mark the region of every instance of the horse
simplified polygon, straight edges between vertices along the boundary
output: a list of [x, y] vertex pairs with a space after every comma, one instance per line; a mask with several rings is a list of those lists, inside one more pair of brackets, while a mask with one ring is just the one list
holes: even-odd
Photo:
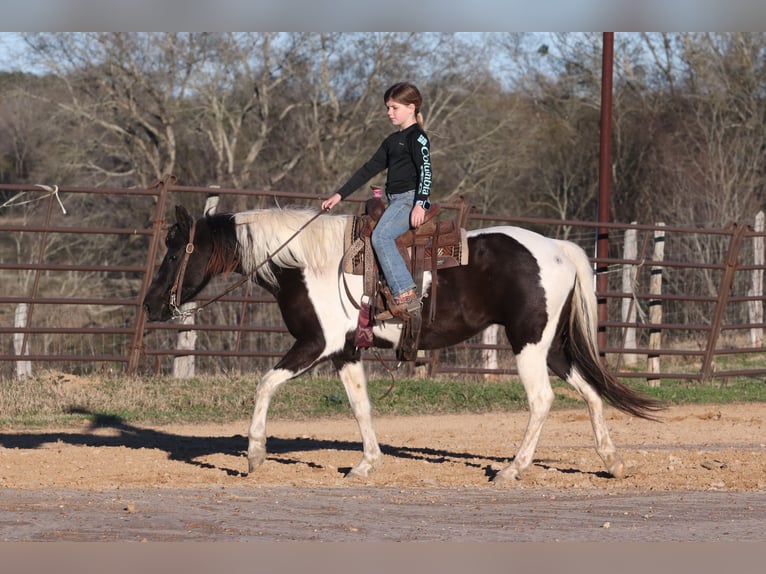
[[[277, 208], [207, 215], [195, 221], [182, 205], [175, 206], [176, 223], [169, 226], [165, 240], [167, 250], [142, 303], [148, 321], [169, 321], [178, 305], [196, 298], [212, 277], [224, 273], [240, 273], [273, 294], [294, 344], [256, 384], [254, 409], [248, 432], [248, 473], [253, 473], [266, 459], [267, 413], [272, 396], [283, 384], [323, 362], [330, 360], [343, 384], [362, 439], [362, 459], [345, 476], [365, 478], [382, 464], [382, 454], [373, 426], [371, 407], [361, 349], [355, 346], [359, 298], [363, 292], [362, 277], [343, 272], [344, 238], [351, 215], [337, 215], [306, 208]], [[573, 242], [549, 238], [527, 229], [510, 226], [496, 226], [467, 231], [468, 263], [437, 272], [438, 294], [433, 321], [423, 321], [418, 348], [425, 350], [454, 346], [494, 324], [504, 327], [527, 398], [529, 415], [526, 430], [514, 457], [490, 478], [495, 484], [519, 480], [532, 463], [544, 422], [555, 399], [548, 370], [573, 386], [586, 403], [595, 437], [595, 449], [611, 477], [624, 478], [627, 469], [609, 434], [604, 415], [604, 401], [630, 415], [654, 421], [663, 404], [624, 385], [601, 364], [597, 342], [597, 306], [592, 267], [585, 252]], [[396, 348], [402, 334], [401, 320], [377, 321], [373, 328], [373, 347]], [[424, 278], [422, 317], [429, 317], [431, 276], [427, 271]]]

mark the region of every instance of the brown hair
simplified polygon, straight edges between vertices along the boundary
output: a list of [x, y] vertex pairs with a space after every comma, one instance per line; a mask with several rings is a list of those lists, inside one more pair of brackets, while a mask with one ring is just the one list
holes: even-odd
[[384, 104], [391, 100], [404, 105], [414, 104], [417, 122], [421, 128], [425, 127], [422, 114], [420, 110], [422, 103], [422, 97], [420, 92], [416, 86], [407, 82], [400, 82], [393, 85], [386, 90], [383, 97]]

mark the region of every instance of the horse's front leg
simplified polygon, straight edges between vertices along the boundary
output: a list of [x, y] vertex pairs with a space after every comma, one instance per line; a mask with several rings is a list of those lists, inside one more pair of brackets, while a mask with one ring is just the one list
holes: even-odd
[[382, 456], [372, 423], [371, 406], [368, 394], [366, 377], [362, 361], [358, 358], [350, 362], [335, 361], [335, 365], [338, 369], [339, 375], [343, 383], [354, 415], [358, 425], [363, 445], [363, 456], [361, 461], [348, 472], [347, 476], [366, 477], [382, 463]]
[[264, 375], [258, 384], [256, 389], [254, 410], [248, 434], [248, 465], [250, 473], [265, 461], [267, 436], [266, 423], [268, 410], [272, 398], [279, 387], [289, 380], [299, 375], [315, 364], [321, 353], [322, 349], [321, 340], [316, 338], [303, 338], [298, 340], [274, 367]]
[[268, 409], [272, 398], [279, 387], [295, 375], [293, 371], [279, 368], [275, 368], [267, 372], [258, 384], [256, 390], [254, 409], [248, 433], [248, 471], [252, 472], [266, 460], [266, 424]]

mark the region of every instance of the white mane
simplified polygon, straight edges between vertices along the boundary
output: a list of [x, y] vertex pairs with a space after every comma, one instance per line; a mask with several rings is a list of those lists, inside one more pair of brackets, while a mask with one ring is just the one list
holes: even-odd
[[[241, 249], [243, 272], [248, 275], [261, 263], [273, 254], [272, 262], [280, 267], [308, 269], [318, 274], [337, 271], [343, 254], [343, 239], [348, 217], [323, 215], [312, 221], [291, 239], [290, 238], [318, 212], [310, 209], [290, 209], [275, 208], [271, 209], [247, 211], [235, 214], [234, 218], [237, 236]], [[258, 272], [258, 276], [267, 283], [276, 284], [276, 279], [269, 265], [262, 265]], [[289, 240], [288, 244], [279, 248]]]

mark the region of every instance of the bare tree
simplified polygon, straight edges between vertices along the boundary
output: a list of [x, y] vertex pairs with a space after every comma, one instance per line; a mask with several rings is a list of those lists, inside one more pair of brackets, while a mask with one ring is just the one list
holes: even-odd
[[[679, 223], [718, 228], [734, 223], [747, 224], [763, 204], [763, 183], [765, 167], [763, 122], [765, 112], [763, 86], [766, 79], [763, 61], [766, 39], [762, 33], [708, 34], [684, 34], [644, 35], [655, 71], [645, 98], [646, 106], [641, 117], [655, 136], [655, 145], [647, 162], [651, 167], [651, 173], [644, 184], [643, 217], [657, 220], [671, 218]], [[674, 258], [722, 262], [729, 247], [725, 236], [700, 234], [689, 236], [685, 243], [679, 238], [670, 238]], [[711, 296], [717, 296], [720, 272], [704, 268], [695, 272], [679, 269], [667, 275], [669, 288]], [[671, 302], [668, 311], [690, 322], [707, 322], [710, 318], [710, 308], [703, 305], [687, 304], [676, 308]], [[747, 320], [743, 306], [729, 306], [726, 313], [741, 313], [736, 319]], [[747, 285], [734, 285], [735, 289], [746, 292]]]
[[213, 153], [215, 164], [213, 178], [218, 183], [237, 187], [257, 184], [269, 186], [277, 182], [298, 162], [294, 156], [284, 162], [277, 173], [272, 173], [266, 182], [262, 177], [263, 171], [256, 169], [256, 164], [265, 148], [273, 141], [275, 129], [297, 108], [306, 104], [299, 100], [288, 101], [282, 94], [284, 85], [301, 83], [301, 59], [305, 58], [304, 47], [307, 41], [304, 34], [247, 33], [243, 34], [228, 33], [216, 36], [210, 60], [195, 82], [195, 122]]
[[[80, 146], [78, 156], [70, 159], [73, 168], [90, 175], [91, 183], [102, 184], [115, 182], [145, 186], [153, 179], [175, 170], [177, 154], [177, 126], [194, 76], [207, 61], [209, 34], [93, 33], [47, 33], [25, 35], [25, 39], [38, 58], [38, 63], [62, 85], [65, 95], [55, 99], [56, 105], [78, 122], [89, 124], [96, 129], [88, 146]], [[45, 98], [45, 94], [29, 94], [30, 97]]]

